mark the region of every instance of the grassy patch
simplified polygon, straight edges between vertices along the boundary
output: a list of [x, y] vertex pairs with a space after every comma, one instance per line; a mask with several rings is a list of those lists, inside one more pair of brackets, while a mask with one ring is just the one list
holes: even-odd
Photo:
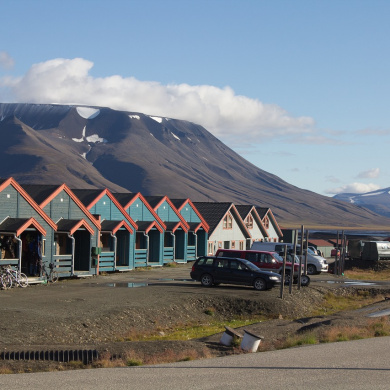
[[362, 280], [375, 280], [379, 281], [386, 280], [390, 280], [390, 269], [383, 270], [381, 271], [367, 270], [355, 268], [351, 269], [353, 270], [346, 270], [344, 273], [345, 276], [351, 279]]
[[[236, 319], [229, 321], [211, 321], [207, 323], [187, 324], [177, 325], [176, 327], [169, 329], [160, 329], [155, 332], [151, 332], [149, 333], [132, 331], [123, 336], [117, 337], [115, 341], [148, 341], [169, 340], [173, 341], [182, 340], [190, 340], [205, 337], [225, 331], [225, 326], [236, 328], [253, 324], [259, 322], [265, 318], [254, 317], [250, 319]], [[214, 310], [206, 309], [211, 311], [208, 315], [213, 316]]]
[[318, 309], [314, 311], [313, 316], [320, 315], [328, 315], [336, 313], [341, 311], [348, 310], [353, 310], [358, 309], [362, 307], [379, 301], [383, 299], [383, 296], [374, 295], [372, 296], [370, 292], [366, 290], [359, 290], [353, 295], [343, 296], [332, 294], [334, 293], [329, 292], [324, 295], [324, 299], [322, 305]]

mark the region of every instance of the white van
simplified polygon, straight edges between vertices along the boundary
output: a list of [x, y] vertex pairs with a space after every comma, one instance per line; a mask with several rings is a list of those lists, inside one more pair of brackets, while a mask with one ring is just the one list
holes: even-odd
[[[328, 265], [326, 259], [318, 255], [308, 248], [307, 259], [307, 274], [312, 275], [317, 274], [328, 271]], [[286, 244], [289, 252], [293, 250], [294, 244], [290, 243], [270, 242], [261, 242], [257, 241], [252, 244], [251, 250], [273, 251], [280, 254], [285, 251]], [[297, 254], [300, 255], [300, 245], [297, 245]]]

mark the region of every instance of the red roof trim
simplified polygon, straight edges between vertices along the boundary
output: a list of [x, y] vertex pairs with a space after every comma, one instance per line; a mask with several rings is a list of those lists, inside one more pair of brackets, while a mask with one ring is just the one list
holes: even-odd
[[32, 225], [44, 236], [46, 236], [46, 230], [32, 217], [16, 231], [16, 235], [18, 236], [22, 233], [29, 227]]
[[132, 235], [134, 233], [133, 229], [123, 220], [121, 222], [120, 220], [118, 224], [113, 230], [113, 234], [115, 234], [121, 227], [125, 227], [127, 231], [128, 230]]
[[94, 235], [94, 231], [92, 227], [88, 224], [86, 220], [82, 219], [74, 225], [74, 227], [70, 230], [70, 234], [72, 235], [81, 227], [83, 227], [90, 232], [91, 235]]
[[42, 209], [14, 179], [12, 177], [4, 181], [0, 186], [0, 192], [2, 192], [7, 186], [12, 185], [23, 197], [32, 207], [54, 230], [57, 230], [57, 227], [53, 220], [45, 213]]
[[185, 230], [188, 231], [189, 227], [188, 223], [185, 220], [180, 213], [176, 208], [168, 197], [168, 196], [165, 195], [161, 200], [155, 207], [154, 209], [156, 212], [158, 208], [166, 201], [176, 214], [179, 218], [186, 228]]
[[128, 208], [134, 203], [136, 199], [140, 199], [145, 205], [152, 214], [154, 217], [162, 227], [165, 231], [166, 230], [166, 226], [164, 223], [155, 211], [150, 205], [140, 192], [138, 192], [123, 208], [126, 210]]
[[183, 221], [179, 221], [172, 230], [172, 232], [175, 232], [178, 228], [182, 227], [181, 228], [187, 233], [189, 229], [189, 225], [188, 228], [181, 222]]
[[190, 205], [200, 219], [207, 234], [210, 228], [209, 226], [201, 214], [197, 209], [193, 203], [188, 197], [183, 203], [177, 210], [180, 212], [188, 202], [189, 206]]
[[61, 191], [65, 191], [72, 199], [77, 205], [91, 221], [97, 228], [98, 230], [102, 229], [99, 222], [89, 211], [82, 203], [66, 184], [65, 183], [61, 185], [49, 196], [49, 197], [40, 204], [40, 206], [42, 209], [56, 197]]
[[[252, 206], [250, 213], [254, 212], [257, 220], [260, 224], [260, 229], [265, 238], [269, 238], [268, 232], [267, 231], [260, 216], [257, 211], [255, 206]], [[249, 216], [249, 213], [248, 214]]]
[[164, 229], [156, 222], [158, 221], [151, 221], [151, 223], [147, 229], [146, 228], [145, 233], [149, 233], [150, 230], [154, 227], [155, 227], [160, 231], [158, 232], [163, 233]]

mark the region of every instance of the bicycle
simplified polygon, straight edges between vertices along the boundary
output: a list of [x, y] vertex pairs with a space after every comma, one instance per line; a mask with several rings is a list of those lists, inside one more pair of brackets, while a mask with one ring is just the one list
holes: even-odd
[[15, 284], [20, 287], [24, 288], [28, 286], [28, 279], [26, 275], [18, 270], [13, 269], [10, 265], [3, 267], [2, 280], [6, 283], [7, 287], [5, 288], [10, 288]]
[[47, 282], [54, 283], [56, 283], [58, 280], [58, 275], [57, 271], [54, 270], [54, 264], [52, 263], [49, 264], [49, 270], [50, 268], [49, 274], [46, 269], [45, 263], [43, 263], [42, 266], [41, 271], [42, 269], [42, 276], [46, 276]]
[[3, 289], [8, 289], [12, 287], [12, 279], [10, 275], [6, 274], [3, 267], [1, 268], [0, 281], [0, 288]]

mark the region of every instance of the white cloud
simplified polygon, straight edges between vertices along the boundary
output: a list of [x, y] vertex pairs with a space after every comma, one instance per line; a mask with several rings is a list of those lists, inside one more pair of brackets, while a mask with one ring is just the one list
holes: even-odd
[[353, 193], [360, 194], [378, 190], [381, 187], [375, 184], [368, 184], [360, 183], [354, 182], [356, 183], [349, 184], [335, 188], [326, 190], [325, 191], [326, 194], [332, 194], [349, 193]]
[[369, 170], [361, 172], [357, 175], [357, 178], [376, 178], [378, 177], [380, 173], [380, 169], [378, 168], [374, 168]]
[[13, 68], [14, 64], [14, 60], [13, 59], [8, 53], [4, 51], [0, 51], [0, 68], [9, 69]]
[[202, 125], [217, 136], [257, 141], [266, 137], [285, 137], [307, 135], [313, 133], [314, 120], [309, 117], [293, 117], [280, 107], [273, 104], [265, 104], [258, 100], [236, 95], [230, 87], [220, 88], [208, 85], [193, 86], [186, 84], [176, 84], [165, 85], [151, 81], [140, 81], [132, 77], [125, 78], [117, 75], [103, 78], [94, 78], [89, 73], [93, 66], [93, 62], [80, 58], [74, 59], [55, 59], [33, 65], [26, 74], [18, 78], [0, 78], [0, 87], [8, 88], [16, 102], [35, 103], [43, 103], [78, 104], [110, 107], [114, 109], [143, 113], [151, 115], [188, 120]]

